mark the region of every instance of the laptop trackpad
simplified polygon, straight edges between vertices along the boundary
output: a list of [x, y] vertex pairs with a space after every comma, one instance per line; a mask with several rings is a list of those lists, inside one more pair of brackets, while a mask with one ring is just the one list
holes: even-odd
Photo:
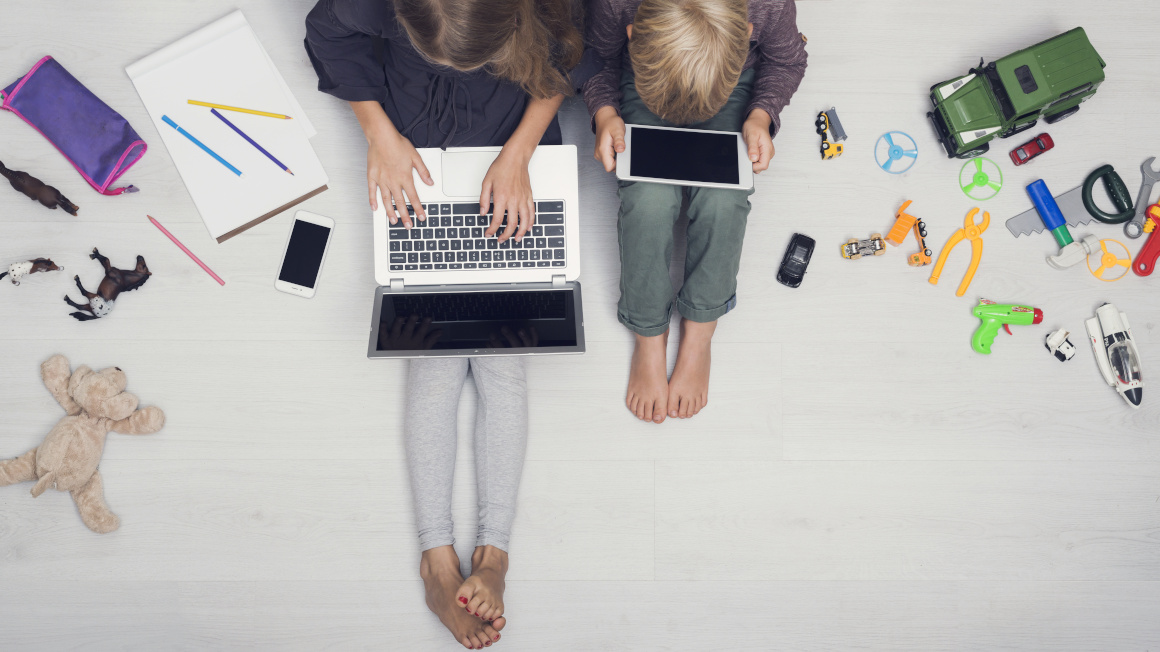
[[469, 151], [449, 152], [445, 151], [441, 153], [442, 159], [442, 172], [443, 194], [448, 197], [468, 197], [478, 199], [482, 188], [482, 182], [490, 166], [498, 155], [499, 151]]

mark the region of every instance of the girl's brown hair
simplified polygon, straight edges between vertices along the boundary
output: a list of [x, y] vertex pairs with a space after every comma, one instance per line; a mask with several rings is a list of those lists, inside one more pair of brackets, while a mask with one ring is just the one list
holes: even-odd
[[582, 12], [578, 0], [394, 0], [396, 15], [415, 48], [430, 61], [466, 72], [486, 67], [491, 74], [518, 84], [534, 98], [548, 98], [560, 93], [570, 94], [574, 91], [566, 75], [559, 69], [570, 70], [580, 61], [584, 42], [578, 28]]

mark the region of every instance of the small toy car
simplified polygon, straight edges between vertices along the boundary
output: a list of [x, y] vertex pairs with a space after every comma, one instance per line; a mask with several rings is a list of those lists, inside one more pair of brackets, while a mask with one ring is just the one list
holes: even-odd
[[[828, 160], [843, 155], [844, 147], [840, 142], [846, 140], [846, 134], [838, 118], [835, 107], [826, 111], [819, 112], [815, 121], [815, 129], [817, 134], [821, 136], [820, 153], [823, 160]], [[827, 135], [832, 138], [833, 142], [827, 139]]]
[[1045, 339], [1045, 347], [1060, 361], [1065, 362], [1071, 359], [1075, 354], [1076, 350], [1074, 346], [1068, 338], [1069, 332], [1065, 330], [1061, 329], [1047, 335]]
[[846, 243], [841, 246], [841, 253], [844, 258], [856, 260], [865, 255], [874, 255], [876, 256], [885, 254], [885, 242], [880, 233], [873, 233], [869, 239], [860, 240], [852, 238]]
[[1054, 144], [1052, 138], [1046, 133], [1042, 133], [1032, 140], [1010, 152], [1011, 159], [1016, 166], [1022, 165], [1041, 154], [1053, 148]]
[[801, 283], [811, 258], [816, 242], [811, 238], [802, 234], [795, 233], [786, 249], [782, 262], [776, 276], [778, 282], [792, 288], [798, 287]]

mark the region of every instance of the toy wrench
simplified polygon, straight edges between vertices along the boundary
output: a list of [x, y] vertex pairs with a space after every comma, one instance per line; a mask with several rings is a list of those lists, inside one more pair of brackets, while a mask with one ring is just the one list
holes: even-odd
[[947, 258], [952, 249], [960, 242], [965, 239], [970, 240], [972, 251], [972, 258], [967, 270], [956, 292], [956, 296], [963, 296], [972, 280], [980, 262], [983, 246], [981, 235], [988, 228], [990, 220], [989, 212], [983, 212], [982, 222], [977, 224], [973, 220], [980, 211], [979, 207], [975, 207], [965, 216], [963, 228], [956, 230], [940, 253], [929, 280], [930, 284], [937, 284]]
[[1126, 236], [1133, 239], [1139, 238], [1145, 231], [1146, 213], [1149, 206], [1149, 200], [1154, 184], [1160, 180], [1160, 170], [1155, 170], [1151, 167], [1156, 157], [1151, 157], [1143, 162], [1141, 169], [1143, 180], [1136, 202], [1136, 211], [1134, 217], [1124, 225], [1124, 231]]
[[[1156, 228], [1160, 220], [1160, 203], [1148, 207], [1147, 212], [1148, 217], [1147, 222], [1151, 222], [1151, 233], [1132, 264], [1132, 269], [1136, 275], [1143, 277], [1149, 275], [1154, 271], [1156, 261], [1160, 256], [1160, 228]], [[1145, 230], [1149, 230], [1146, 225]]]

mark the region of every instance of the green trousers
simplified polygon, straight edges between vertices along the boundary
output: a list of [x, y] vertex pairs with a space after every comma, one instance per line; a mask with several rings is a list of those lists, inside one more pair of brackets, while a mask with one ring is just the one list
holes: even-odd
[[[684, 201], [688, 204], [687, 248], [683, 285], [675, 297], [675, 305], [682, 316], [693, 322], [712, 322], [736, 306], [736, 281], [752, 191], [681, 186], [653, 183], [620, 181], [618, 231], [621, 265], [621, 296], [618, 306], [618, 318], [628, 329], [643, 336], [658, 336], [668, 330], [674, 301], [674, 292], [669, 273], [674, 241], [673, 231]], [[745, 120], [755, 73], [750, 70], [744, 72], [726, 104], [716, 116], [686, 128], [727, 131], [740, 131]], [[626, 123], [655, 126], [677, 126], [663, 120], [647, 109], [636, 91], [632, 72], [626, 71], [622, 77], [621, 115]]]

